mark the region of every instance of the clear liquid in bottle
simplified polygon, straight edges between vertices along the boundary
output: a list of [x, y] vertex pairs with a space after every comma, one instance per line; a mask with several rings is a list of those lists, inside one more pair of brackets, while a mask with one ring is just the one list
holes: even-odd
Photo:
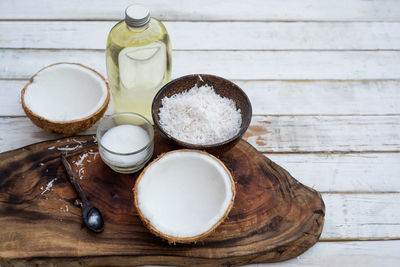
[[[110, 32], [107, 43], [106, 54], [107, 73], [111, 88], [115, 112], [124, 112], [128, 111], [133, 112], [140, 113], [152, 122], [151, 109], [151, 104], [155, 95], [162, 86], [170, 80], [171, 72], [171, 48], [168, 34], [163, 24], [159, 21], [150, 17], [147, 9], [143, 11], [141, 6], [135, 5], [127, 8], [126, 14], [127, 18], [123, 21], [119, 22]], [[128, 13], [133, 7], [135, 12]], [[134, 13], [138, 13], [139, 8], [139, 15]]]

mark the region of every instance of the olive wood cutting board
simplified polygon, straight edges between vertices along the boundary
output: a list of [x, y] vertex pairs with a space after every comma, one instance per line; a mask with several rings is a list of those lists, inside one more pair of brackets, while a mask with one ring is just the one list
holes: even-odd
[[[299, 255], [317, 242], [323, 227], [325, 208], [320, 193], [298, 182], [285, 170], [258, 152], [245, 141], [241, 140], [234, 148], [219, 157], [231, 171], [236, 184], [237, 193], [233, 207], [227, 219], [209, 236], [203, 241], [193, 244], [171, 244], [151, 234], [142, 224], [135, 209], [132, 189], [138, 174], [126, 175], [115, 173], [103, 163], [98, 153], [97, 146], [94, 136], [78, 136], [43, 142], [0, 154], [0, 264], [4, 266], [49, 265], [86, 266], [90, 265], [103, 266], [163, 265], [202, 266], [231, 266], [255, 263], [282, 261]], [[104, 232], [99, 234], [92, 233], [83, 226], [77, 195], [69, 182], [60, 160], [60, 153], [67, 153], [67, 158], [80, 178], [80, 182], [90, 201], [102, 211], [106, 224]], [[176, 148], [156, 134], [154, 156]]]

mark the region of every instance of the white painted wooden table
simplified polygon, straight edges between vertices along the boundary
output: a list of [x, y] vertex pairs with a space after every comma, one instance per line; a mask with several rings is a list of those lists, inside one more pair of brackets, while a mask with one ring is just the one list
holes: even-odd
[[[222, 1], [202, 0], [189, 1], [177, 0], [164, 1], [146, 0], [154, 16], [164, 21], [171, 37], [173, 49], [173, 78], [190, 73], [210, 73], [231, 79], [244, 89], [252, 101], [254, 116], [246, 138], [252, 145], [288, 170], [301, 182], [321, 191], [326, 205], [326, 221], [320, 242], [299, 257], [283, 263], [269, 264], [280, 266], [296, 265], [307, 266], [400, 266], [400, 1], [392, 0], [247, 0]], [[133, 1], [85, 0], [58, 1], [48, 0], [0, 0], [0, 153], [43, 140], [54, 139], [57, 135], [49, 135], [33, 125], [24, 115], [19, 98], [20, 90], [32, 74], [45, 65], [62, 61], [81, 62], [105, 74], [104, 49], [108, 32], [117, 21], [123, 18], [124, 8]]]

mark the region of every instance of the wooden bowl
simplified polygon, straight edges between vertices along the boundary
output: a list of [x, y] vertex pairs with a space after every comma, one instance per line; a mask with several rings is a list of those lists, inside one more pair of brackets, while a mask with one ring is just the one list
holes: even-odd
[[[234, 146], [241, 138], [248, 128], [251, 121], [252, 111], [250, 100], [240, 87], [228, 80], [217, 76], [206, 74], [191, 74], [173, 80], [162, 87], [153, 99], [152, 108], [152, 115], [155, 127], [157, 129], [161, 136], [178, 145], [186, 148], [204, 150], [214, 154], [219, 154], [225, 152]], [[212, 86], [218, 95], [231, 99], [235, 102], [237, 108], [241, 110], [242, 120], [239, 132], [234, 136], [222, 142], [209, 145], [201, 145], [184, 142], [173, 137], [164, 131], [159, 122], [159, 110], [162, 105], [161, 100], [165, 97], [170, 97], [173, 95], [193, 88], [196, 83], [199, 87], [206, 84]]]

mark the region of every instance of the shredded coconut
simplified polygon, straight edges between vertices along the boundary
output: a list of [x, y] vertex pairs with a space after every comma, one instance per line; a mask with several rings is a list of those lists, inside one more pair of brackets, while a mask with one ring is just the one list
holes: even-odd
[[78, 170], [78, 175], [80, 179], [81, 180], [82, 180], [85, 172], [85, 168], [83, 167]]
[[81, 166], [86, 157], [90, 154], [86, 153], [82, 155], [81, 154], [79, 161], [74, 163], [76, 164], [74, 165], [78, 166]]
[[94, 155], [94, 159], [92, 160], [95, 160], [97, 156], [99, 153], [100, 152], [93, 152], [92, 148], [88, 153], [91, 155]]
[[86, 143], [86, 141], [85, 140], [81, 141], [74, 139], [72, 139], [73, 141], [81, 145]]
[[242, 121], [240, 109], [236, 109], [235, 101], [218, 95], [212, 86], [206, 85], [198, 87], [196, 83], [194, 87], [187, 91], [168, 97], [162, 98], [162, 106], [159, 111], [160, 123], [161, 127], [166, 131], [166, 133], [179, 140], [193, 144], [208, 145], [218, 143], [227, 140], [235, 135], [239, 132]]
[[[48, 183], [46, 186], [45, 190], [42, 192], [41, 193], [42, 195], [47, 192], [50, 191], [50, 190], [52, 187], [55, 180], [56, 182], [57, 178], [55, 178], [53, 179], [49, 182]], [[43, 187], [42, 185], [41, 190]]]
[[69, 145], [68, 145], [64, 147], [61, 147], [57, 148], [57, 150], [62, 151], [72, 151], [78, 148], [80, 148], [83, 146], [81, 145], [77, 145], [74, 147], [69, 147]]
[[[72, 147], [71, 147], [68, 145], [67, 145], [64, 147], [58, 147], [57, 150], [62, 151], [72, 151], [83, 147], [83, 143], [84, 144], [88, 141], [81, 141], [74, 139], [71, 140], [78, 144], [77, 145]], [[68, 142], [70, 142], [70, 139], [65, 140]]]
[[[85, 162], [91, 163], [93, 161], [91, 160], [95, 160], [99, 152], [94, 152], [93, 149], [90, 149], [89, 151], [79, 156], [79, 160], [77, 161], [71, 161], [77, 166], [78, 170], [78, 175], [81, 181], [84, 177], [85, 171], [84, 161]], [[91, 159], [92, 157], [93, 159]]]

